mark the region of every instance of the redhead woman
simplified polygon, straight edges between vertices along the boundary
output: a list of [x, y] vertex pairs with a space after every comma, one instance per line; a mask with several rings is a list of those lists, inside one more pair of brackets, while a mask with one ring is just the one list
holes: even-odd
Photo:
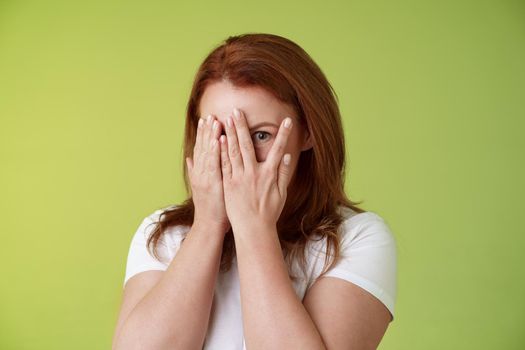
[[393, 319], [397, 288], [396, 241], [386, 221], [378, 213], [362, 210], [344, 192], [345, 144], [341, 118], [334, 91], [321, 70], [301, 47], [288, 39], [272, 34], [251, 33], [230, 37], [211, 51], [198, 69], [187, 107], [184, 147], [184, 175], [188, 198], [182, 203], [158, 209], [145, 217], [132, 239], [128, 255], [121, 307], [113, 339], [113, 349], [214, 349], [218, 350], [269, 349], [306, 349], [353, 350], [376, 349]]

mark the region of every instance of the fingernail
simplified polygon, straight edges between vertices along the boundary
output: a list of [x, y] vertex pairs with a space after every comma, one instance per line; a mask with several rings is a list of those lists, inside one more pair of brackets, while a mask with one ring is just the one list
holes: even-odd
[[218, 122], [215, 120], [213, 123], [213, 128], [212, 126], [213, 130], [216, 130], [218, 126]]
[[208, 125], [211, 124], [211, 118], [212, 118], [211, 114], [209, 115], [208, 115], [207, 119], [207, 123]]
[[287, 117], [284, 122], [284, 126], [287, 128], [291, 128], [290, 127], [292, 123], [292, 122], [291, 118]]
[[231, 116], [228, 116], [227, 121], [228, 126], [231, 127], [232, 127], [232, 120]]
[[233, 111], [233, 113], [237, 120], [240, 120], [240, 111], [236, 108], [234, 108]]
[[199, 118], [198, 125], [199, 128], [201, 128], [203, 124], [204, 120], [201, 118]]
[[291, 156], [290, 154], [285, 154], [283, 158], [283, 161], [285, 165], [289, 165]]

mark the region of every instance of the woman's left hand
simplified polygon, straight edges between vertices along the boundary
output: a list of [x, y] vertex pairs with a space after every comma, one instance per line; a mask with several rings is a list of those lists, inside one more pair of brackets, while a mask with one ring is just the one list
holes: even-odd
[[239, 109], [234, 109], [234, 118], [228, 116], [226, 126], [226, 138], [223, 134], [220, 138], [222, 178], [226, 211], [234, 233], [236, 229], [244, 231], [253, 227], [274, 228], [285, 204], [287, 193], [287, 189], [290, 179], [290, 154], [283, 155], [292, 127], [292, 118], [285, 118], [281, 124], [278, 133], [265, 161], [261, 163], [257, 162], [253, 145], [244, 114]]

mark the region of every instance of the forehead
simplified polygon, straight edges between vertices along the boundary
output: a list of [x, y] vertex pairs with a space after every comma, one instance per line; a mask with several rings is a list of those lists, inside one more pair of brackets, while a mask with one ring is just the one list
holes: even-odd
[[199, 105], [199, 117], [205, 118], [210, 114], [215, 115], [220, 122], [226, 122], [226, 118], [233, 113], [233, 108], [237, 108], [243, 111], [250, 125], [262, 121], [269, 121], [279, 124], [285, 117], [289, 116], [295, 119], [295, 113], [292, 107], [278, 100], [268, 92], [262, 88], [256, 86], [250, 87], [237, 87], [226, 81], [221, 81], [208, 85], [204, 92]]

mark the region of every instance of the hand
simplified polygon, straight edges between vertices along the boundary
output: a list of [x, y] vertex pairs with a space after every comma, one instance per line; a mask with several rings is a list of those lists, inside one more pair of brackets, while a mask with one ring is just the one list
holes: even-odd
[[279, 218], [285, 203], [287, 194], [287, 188], [290, 181], [290, 154], [283, 155], [292, 127], [291, 118], [286, 118], [280, 126], [278, 133], [265, 161], [260, 163], [257, 162], [252, 142], [245, 117], [241, 111], [234, 109], [235, 118], [229, 116], [226, 125], [226, 136], [220, 136], [220, 155], [222, 166], [222, 181], [227, 215], [234, 230], [240, 228], [244, 230], [251, 227], [263, 225], [274, 229]]
[[209, 229], [216, 229], [225, 234], [229, 230], [230, 225], [225, 208], [222, 181], [222, 175], [220, 169], [220, 147], [218, 144], [218, 138], [221, 133], [221, 125], [211, 114], [206, 121], [199, 119], [195, 146], [193, 152], [193, 159], [186, 157], [186, 162], [192, 190], [192, 196], [195, 208], [194, 221], [194, 225], [200, 225]]

